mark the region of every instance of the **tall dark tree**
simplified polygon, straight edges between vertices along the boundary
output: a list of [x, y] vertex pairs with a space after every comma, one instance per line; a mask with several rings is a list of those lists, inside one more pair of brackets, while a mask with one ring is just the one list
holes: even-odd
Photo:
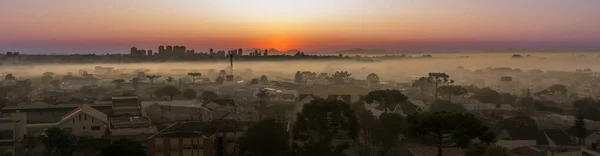
[[303, 153], [313, 155], [341, 155], [341, 152], [348, 147], [347, 143], [340, 145], [333, 145], [332, 142], [335, 137], [347, 136], [353, 139], [356, 139], [358, 131], [357, 117], [355, 115], [349, 104], [339, 100], [322, 100], [314, 100], [308, 104], [305, 104], [301, 113], [298, 113], [296, 120], [294, 124], [293, 133], [294, 140], [302, 141], [304, 144], [302, 148]]
[[10, 73], [5, 76], [5, 80], [16, 80], [16, 77], [11, 73]]
[[257, 78], [253, 78], [250, 82], [251, 85], [255, 85], [259, 84], [259, 80]]
[[398, 90], [393, 90], [387, 89], [385, 90], [378, 90], [372, 91], [367, 94], [366, 99], [365, 99], [367, 103], [371, 104], [374, 102], [376, 102], [384, 105], [386, 109], [385, 108], [384, 112], [388, 112], [388, 110], [393, 110], [396, 106], [396, 105], [400, 103], [408, 101], [408, 97], [403, 94]]
[[258, 91], [255, 96], [256, 96], [258, 100], [258, 105], [254, 107], [258, 112], [258, 119], [261, 120], [262, 120], [263, 115], [267, 108], [270, 100], [270, 94], [267, 89], [262, 89]]
[[445, 147], [456, 147], [463, 148], [468, 146], [471, 142], [471, 140], [485, 135], [487, 131], [487, 128], [471, 114], [461, 113], [437, 112], [431, 113], [428, 112], [424, 113], [419, 113], [411, 114], [406, 118], [408, 135], [417, 139], [421, 139], [426, 143], [431, 143], [438, 148], [438, 156], [442, 156], [442, 149]]
[[155, 91], [155, 95], [158, 97], [162, 97], [167, 96], [169, 97], [169, 100], [173, 100], [174, 97], [178, 95], [181, 95], [181, 92], [177, 87], [173, 86], [168, 86], [161, 88]]
[[189, 89], [184, 89], [182, 93], [183, 96], [188, 99], [193, 99], [197, 96], [197, 92], [195, 90], [188, 88]]
[[369, 84], [371, 85], [375, 85], [380, 83], [380, 79], [378, 75], [374, 73], [372, 73], [368, 75], [366, 79]]
[[330, 78], [330, 80], [332, 83], [339, 84], [345, 83], [349, 78], [350, 80], [350, 78], [352, 74], [347, 71], [338, 71], [334, 73]]
[[304, 81], [302, 73], [299, 71], [297, 71], [294, 77], [294, 81], [299, 84], [302, 83], [304, 83]]
[[440, 86], [439, 88], [440, 92], [444, 93], [444, 94], [448, 95], [448, 101], [452, 101], [452, 96], [459, 96], [463, 95], [467, 93], [467, 89], [462, 86], [454, 85], [447, 85], [443, 86]]
[[260, 84], [266, 85], [267, 83], [268, 85], [269, 80], [266, 75], [262, 75], [259, 80]]
[[573, 129], [575, 133], [575, 135], [578, 139], [579, 143], [579, 145], [585, 145], [585, 139], [587, 136], [588, 131], [587, 130], [583, 115], [579, 113], [576, 115], [576, 119], [574, 123]]
[[398, 142], [402, 133], [404, 129], [404, 118], [402, 115], [395, 113], [384, 113], [380, 115], [378, 123], [373, 134], [373, 137], [375, 141], [383, 146], [383, 150], [379, 153], [382, 155], [386, 155], [389, 150]]
[[57, 153], [60, 155], [72, 155], [73, 150], [74, 148], [77, 144], [77, 138], [67, 131], [63, 131], [63, 130], [57, 127], [53, 127], [48, 129], [44, 130], [44, 134], [41, 137], [41, 141], [44, 145], [47, 154], [50, 155], [54, 155], [51, 153]]
[[123, 155], [132, 156], [146, 156], [144, 149], [140, 143], [129, 139], [121, 139], [114, 142], [109, 146], [106, 147], [102, 149], [99, 155], [100, 156], [119, 156]]
[[204, 93], [203, 91], [201, 95], [202, 97], [202, 98], [205, 102], [212, 101], [218, 98], [218, 94], [212, 91], [204, 91]]
[[286, 129], [282, 124], [283, 123], [278, 123], [273, 120], [263, 120], [248, 129], [244, 136], [240, 137], [237, 142], [239, 147], [239, 156], [274, 156], [289, 155], [290, 149], [288, 141], [290, 136]]
[[435, 95], [434, 93], [436, 100], [438, 97], [439, 90], [438, 92], [439, 86], [453, 83], [453, 82], [446, 73], [429, 73], [428, 76], [429, 82], [433, 83], [435, 88]]
[[430, 112], [441, 112], [443, 111], [457, 113], [461, 113], [466, 112], [466, 108], [462, 105], [458, 104], [455, 104], [450, 101], [444, 100], [435, 100], [431, 105], [429, 109]]

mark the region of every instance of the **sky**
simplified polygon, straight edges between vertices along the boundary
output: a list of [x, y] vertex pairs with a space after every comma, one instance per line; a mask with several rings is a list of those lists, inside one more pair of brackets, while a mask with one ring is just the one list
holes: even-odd
[[0, 0], [0, 51], [18, 51], [24, 53], [126, 53], [131, 46], [156, 50], [159, 45], [185, 45], [198, 51], [206, 51], [210, 48], [220, 49], [247, 48], [274, 48], [283, 50], [296, 49], [303, 51], [331, 51], [356, 48], [399, 50], [474, 50], [516, 48], [549, 49], [571, 49], [600, 48], [600, 0], [453, 0], [449, 1], [439, 0], [168, 0], [112, 0], [92, 1], [70, 0]]

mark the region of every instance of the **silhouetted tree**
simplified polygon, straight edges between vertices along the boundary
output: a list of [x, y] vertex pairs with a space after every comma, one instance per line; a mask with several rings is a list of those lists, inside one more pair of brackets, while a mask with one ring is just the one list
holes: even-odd
[[151, 87], [154, 87], [154, 80], [161, 77], [160, 75], [149, 75], [145, 77], [148, 78], [150, 81]]
[[466, 108], [462, 105], [458, 104], [455, 104], [450, 101], [444, 100], [435, 100], [431, 105], [429, 109], [430, 112], [440, 112], [444, 111], [446, 112], [461, 113], [466, 112]]
[[184, 89], [182, 93], [183, 96], [188, 99], [193, 99], [197, 96], [197, 92], [195, 90], [188, 88], [189, 89]]
[[266, 77], [268, 76], [262, 75], [259, 80], [260, 84], [266, 85], [267, 83], [268, 85], [269, 79]]
[[346, 71], [339, 71], [335, 72], [330, 78], [330, 81], [337, 84], [341, 84], [346, 82], [346, 80], [350, 79], [350, 77], [352, 74]]
[[195, 85], [195, 82], [196, 78], [201, 76], [201, 73], [197, 72], [189, 72], [191, 73], [187, 73], [187, 75], [192, 77], [192, 84]]
[[10, 73], [5, 76], [5, 80], [16, 80], [16, 77], [11, 73]]
[[386, 90], [378, 90], [372, 91], [367, 94], [366, 99], [365, 99], [367, 103], [372, 104], [374, 101], [385, 106], [385, 108], [384, 112], [388, 112], [388, 110], [390, 110], [394, 109], [396, 105], [400, 103], [408, 101], [408, 97], [403, 94], [398, 90], [392, 90], [388, 89]]
[[290, 136], [286, 129], [282, 124], [283, 123], [278, 123], [273, 120], [263, 120], [248, 129], [244, 136], [240, 137], [237, 142], [239, 147], [239, 155], [246, 156], [276, 156], [285, 155], [289, 154], [290, 150], [288, 141]]
[[165, 80], [170, 84], [174, 81], [174, 78], [172, 77], [167, 77]]
[[212, 91], [204, 91], [204, 93], [203, 91], [201, 95], [202, 97], [202, 98], [205, 102], [212, 101], [218, 98], [218, 94]]
[[77, 143], [77, 138], [67, 131], [63, 131], [63, 130], [57, 127], [53, 127], [51, 128], [45, 129], [43, 135], [41, 137], [41, 141], [44, 145], [46, 150], [47, 155], [52, 155], [52, 153], [59, 153], [59, 155], [72, 155], [72, 152], [74, 148]]
[[373, 137], [375, 141], [383, 145], [383, 148], [380, 155], [386, 155], [390, 148], [394, 146], [399, 140], [403, 130], [404, 130], [404, 118], [402, 115], [395, 113], [384, 113], [380, 115], [378, 125], [375, 129], [375, 132], [373, 133], [374, 137]]
[[464, 88], [464, 87], [456, 85], [446, 85], [444, 86], [440, 86], [439, 89], [441, 92], [447, 95], [448, 95], [448, 100], [451, 101], [452, 101], [452, 96], [459, 96], [463, 95], [467, 93], [467, 89]]
[[255, 96], [258, 98], [258, 105], [254, 107], [258, 112], [258, 119], [261, 120], [262, 120], [263, 115], [265, 111], [268, 107], [268, 104], [270, 100], [270, 94], [267, 89], [262, 89], [258, 91]]
[[302, 73], [299, 71], [297, 71], [294, 77], [294, 81], [299, 84], [302, 83], [304, 83], [304, 81]]
[[155, 91], [155, 95], [158, 97], [162, 97], [167, 96], [169, 97], [169, 100], [173, 100], [173, 96], [174, 97], [178, 95], [181, 95], [181, 92], [177, 87], [173, 86], [167, 86], [162, 88], [161, 88]]
[[406, 120], [407, 122], [407, 131], [409, 136], [434, 144], [438, 149], [438, 156], [442, 156], [442, 148], [444, 148], [448, 142], [451, 142], [454, 146], [462, 148], [467, 147], [471, 142], [471, 140], [485, 135], [488, 128], [485, 126], [471, 114], [461, 113], [438, 112], [417, 113], [408, 115]]
[[435, 88], [435, 100], [436, 98], [437, 100], [439, 91], [438, 90], [440, 85], [445, 85], [453, 83], [453, 82], [446, 73], [429, 73], [428, 76], [429, 82], [433, 83]]
[[377, 74], [373, 73], [372, 73], [368, 75], [366, 79], [368, 83], [372, 85], [375, 84], [379, 84], [380, 82], [379, 76]]
[[225, 80], [225, 78], [223, 77], [217, 77], [215, 80], [216, 83], [219, 84], [223, 84]]
[[299, 155], [341, 155], [344, 149], [348, 149], [348, 143], [333, 145], [332, 142], [334, 137], [340, 137], [341, 135], [345, 135], [351, 138], [356, 139], [358, 131], [357, 117], [355, 115], [349, 104], [339, 100], [322, 100], [318, 99], [304, 105], [302, 112], [297, 114], [296, 122], [294, 123], [293, 134], [294, 140], [299, 140], [303, 142], [303, 146], [292, 145], [292, 147], [302, 147], [296, 151], [302, 153]]
[[573, 128], [574, 128], [575, 135], [578, 139], [579, 143], [579, 145], [585, 145], [585, 139], [587, 136], [588, 130], [587, 132], [586, 126], [583, 115], [579, 113], [576, 116], [576, 120], [575, 120]]
[[251, 85], [255, 85], [259, 84], [259, 79], [255, 78], [253, 78], [250, 82]]
[[146, 156], [144, 149], [140, 143], [129, 139], [119, 139], [111, 144], [111, 145], [106, 147], [102, 149], [99, 155], [102, 156], [119, 156], [123, 155], [132, 156]]

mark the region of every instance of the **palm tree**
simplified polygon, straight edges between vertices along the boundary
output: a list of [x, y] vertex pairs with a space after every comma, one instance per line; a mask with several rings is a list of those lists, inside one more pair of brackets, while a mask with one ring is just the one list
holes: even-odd
[[159, 75], [149, 75], [145, 77], [148, 78], [150, 81], [151, 87], [155, 86], [154, 85], [154, 79], [162, 77]]
[[115, 88], [116, 89], [120, 89], [122, 85], [122, 84], [126, 81], [122, 79], [116, 79], [111, 82], [116, 85]]
[[189, 72], [191, 73], [187, 73], [187, 75], [192, 77], [192, 85], [196, 85], [195, 84], [196, 77], [200, 77], [201, 75], [201, 73], [197, 72]]
[[259, 105], [254, 108], [258, 110], [258, 117], [260, 121], [264, 112], [267, 109], [268, 105], [269, 100], [270, 102], [269, 96], [270, 98], [270, 93], [265, 89], [260, 89], [258, 93], [256, 93], [256, 97], [258, 98], [258, 103]]

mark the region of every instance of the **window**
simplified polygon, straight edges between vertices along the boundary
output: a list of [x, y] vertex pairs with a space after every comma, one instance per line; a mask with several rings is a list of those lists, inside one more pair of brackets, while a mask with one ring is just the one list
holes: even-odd
[[[91, 130], [100, 130], [100, 126], [93, 126], [92, 125]], [[93, 119], [93, 118], [92, 117], [92, 119]]]
[[72, 118], [72, 123], [75, 124], [75, 118]]
[[92, 122], [94, 122], [94, 118], [92, 116], [91, 121]]
[[204, 146], [200, 145], [195, 144], [197, 145], [192, 145], [192, 149], [203, 149], [203, 147]]
[[194, 149], [193, 145], [188, 144], [184, 144], [183, 147], [183, 149], [187, 150]]
[[84, 126], [81, 128], [84, 130], [87, 128]]
[[81, 113], [79, 116], [79, 121], [81, 121], [82, 120]]
[[234, 139], [232, 138], [227, 138], [227, 143], [233, 143], [234, 141]]
[[64, 131], [68, 132], [72, 132], [72, 128], [63, 128]]
[[88, 121], [87, 120], [87, 114], [84, 114], [84, 120]]

